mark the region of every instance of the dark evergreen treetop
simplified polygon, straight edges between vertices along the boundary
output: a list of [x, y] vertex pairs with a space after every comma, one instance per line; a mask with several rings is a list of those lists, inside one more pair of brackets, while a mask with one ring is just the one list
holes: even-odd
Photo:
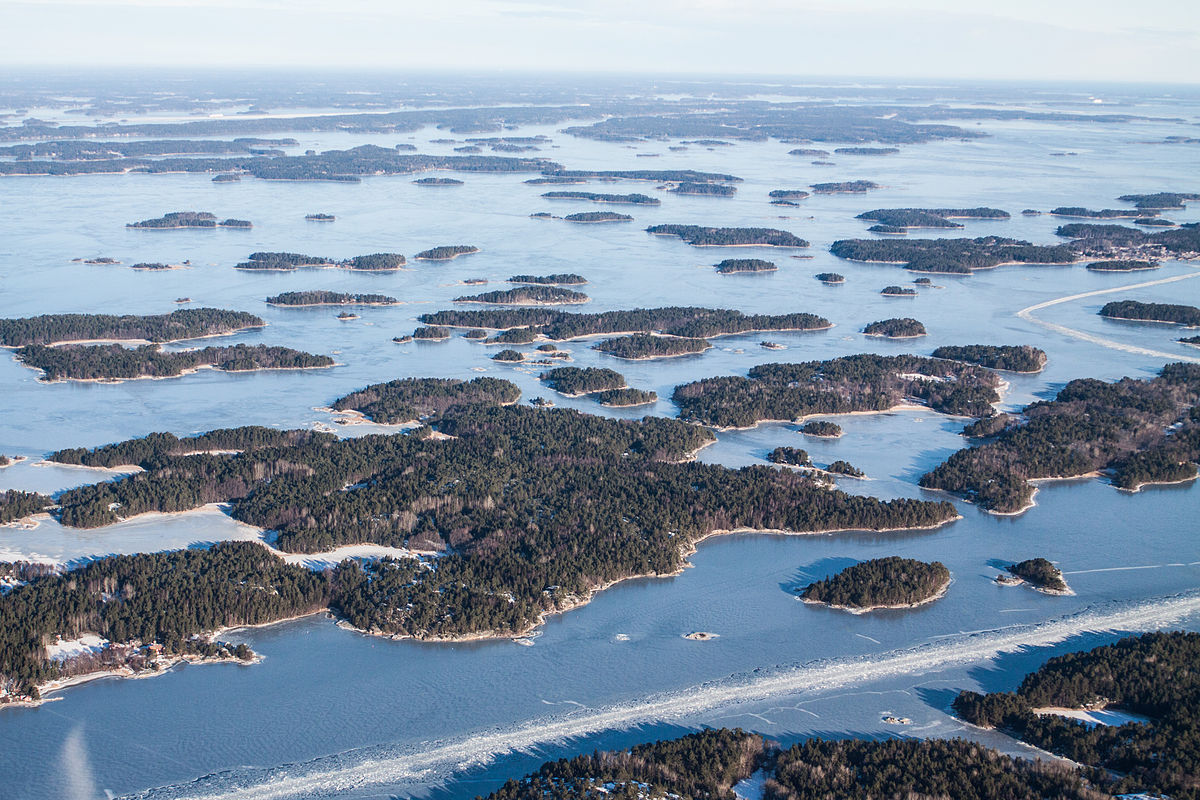
[[930, 600], [946, 588], [950, 580], [949, 570], [939, 561], [929, 563], [895, 556], [890, 556], [857, 563], [828, 578], [810, 584], [801, 591], [800, 596], [808, 601], [857, 609], [868, 609], [880, 607], [914, 605]]
[[46, 345], [71, 341], [104, 340], [146, 340], [152, 342], [169, 342], [231, 333], [266, 325], [262, 319], [250, 313], [208, 308], [178, 310], [167, 314], [153, 315], [55, 314], [26, 318], [0, 319], [0, 346], [15, 347], [36, 344]]

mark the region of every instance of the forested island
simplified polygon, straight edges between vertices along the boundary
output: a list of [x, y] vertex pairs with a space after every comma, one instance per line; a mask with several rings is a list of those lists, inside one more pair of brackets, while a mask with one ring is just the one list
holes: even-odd
[[840, 147], [835, 149], [834, 153], [840, 155], [861, 155], [874, 156], [895, 154], [900, 152], [899, 148], [889, 147]]
[[708, 729], [676, 739], [635, 746], [628, 751], [600, 752], [543, 764], [539, 770], [518, 780], [509, 780], [492, 794], [476, 800], [601, 800], [605, 798], [694, 798], [698, 800], [735, 800], [734, 786], [762, 770], [764, 800], [807, 800], [948, 797], [958, 800], [1047, 800], [1096, 800], [1096, 794], [1074, 770], [1037, 761], [1013, 759], [975, 743], [959, 739], [810, 739], [782, 751], [758, 735], [730, 729]]
[[599, 203], [627, 204], [638, 205], [660, 205], [661, 201], [657, 198], [638, 193], [624, 194], [609, 194], [580, 191], [552, 191], [541, 194], [542, 198], [553, 199], [560, 199], [583, 200]]
[[1200, 346], [1200, 336], [1193, 336], [1189, 337], [1183, 337], [1177, 340], [1179, 342], [1185, 344], [1196, 346]]
[[685, 182], [676, 183], [669, 191], [676, 194], [700, 196], [732, 197], [737, 191], [736, 187], [726, 184], [702, 182]]
[[947, 460], [920, 479], [920, 486], [961, 494], [991, 512], [1016, 513], [1031, 507], [1034, 490], [1029, 480], [1086, 476], [1100, 470], [1111, 470], [1114, 486], [1132, 490], [1148, 483], [1178, 482], [1195, 478], [1200, 451], [1200, 415], [1195, 410], [1200, 400], [1200, 364], [1167, 364], [1156, 378], [1149, 380], [1123, 379], [1113, 384], [1086, 378], [1069, 382], [1053, 400], [1033, 403], [1025, 408], [1020, 422], [994, 432], [991, 441], [952, 454]]
[[863, 478], [865, 473], [848, 462], [841, 460], [836, 460], [824, 468], [826, 472], [843, 475], [855, 478]]
[[612, 389], [591, 393], [591, 397], [601, 405], [618, 408], [650, 404], [657, 402], [659, 396], [653, 391], [627, 387], [623, 388]]
[[262, 319], [250, 313], [209, 308], [178, 310], [165, 315], [52, 314], [26, 318], [0, 319], [0, 346], [16, 348], [31, 345], [47, 345], [94, 341], [144, 341], [162, 343], [230, 334], [267, 325]]
[[809, 191], [794, 189], [779, 189], [771, 190], [767, 195], [773, 200], [785, 200], [796, 201], [808, 198], [810, 195]]
[[773, 449], [767, 456], [767, 460], [772, 463], [789, 466], [802, 467], [811, 467], [812, 463], [808, 451], [788, 446], [781, 446]]
[[1159, 192], [1148, 194], [1130, 194], [1117, 197], [1120, 201], [1134, 204], [1139, 210], [1176, 210], [1185, 208], [1187, 202], [1200, 200], [1200, 194], [1195, 193]]
[[776, 271], [778, 268], [775, 263], [761, 259], [725, 259], [714, 265], [715, 270], [720, 274], [755, 273]]
[[1200, 308], [1179, 304], [1147, 303], [1129, 300], [1107, 302], [1100, 310], [1099, 315], [1114, 319], [1168, 323], [1191, 327], [1200, 326]]
[[704, 338], [696, 338], [643, 334], [639, 333], [603, 340], [595, 345], [593, 349], [618, 358], [633, 360], [644, 360], [702, 353], [711, 348], [711, 344]]
[[330, 222], [335, 221], [336, 217], [334, 215], [326, 213], [311, 213], [305, 215], [305, 220], [309, 221], [326, 222]]
[[569, 397], [575, 397], [595, 393], [627, 388], [625, 377], [611, 369], [587, 367], [557, 367], [540, 375], [539, 379], [552, 389]]
[[1188, 259], [1200, 256], [1200, 223], [1188, 223], [1172, 228], [1152, 233], [1120, 225], [1104, 225], [1081, 223], [1060, 226], [1056, 231], [1057, 236], [1073, 239], [1069, 246], [1083, 255], [1106, 260], [1137, 260]]
[[821, 317], [806, 313], [771, 315], [748, 315], [736, 310], [692, 307], [664, 307], [644, 309], [620, 310], [588, 314], [567, 312], [550, 309], [447, 310], [421, 315], [420, 320], [428, 324], [464, 328], [481, 328], [500, 329], [529, 328], [551, 340], [564, 340], [600, 334], [655, 333], [694, 338], [704, 338], [739, 333], [787, 330], [819, 330], [831, 327], [831, 322]]
[[586, 294], [554, 285], [526, 285], [507, 290], [495, 290], [475, 295], [458, 297], [453, 300], [457, 303], [473, 303], [499, 305], [532, 305], [537, 306], [582, 304], [591, 300]]
[[917, 290], [910, 287], [903, 287], [894, 285], [890, 285], [881, 290], [880, 294], [885, 296], [904, 297], [914, 297], [918, 295]]
[[1151, 270], [1159, 267], [1158, 261], [1126, 260], [1107, 260], [1094, 262], [1087, 264], [1087, 269], [1092, 271], [1107, 272], [1121, 272]]
[[942, 597], [950, 582], [950, 571], [940, 562], [926, 562], [893, 556], [857, 563], [828, 578], [810, 584], [799, 593], [804, 602], [823, 604], [834, 608], [862, 612], [879, 609], [912, 608]]
[[911, 318], [892, 318], [873, 322], [865, 326], [862, 331], [865, 335], [889, 338], [913, 338], [927, 335], [926, 327], [919, 321]]
[[535, 275], [527, 274], [515, 275], [508, 278], [506, 282], [518, 284], [551, 285], [582, 285], [588, 282], [583, 276], [573, 273], [557, 273], [548, 275]]
[[693, 246], [762, 246], [803, 248], [809, 246], [808, 242], [786, 231], [769, 228], [718, 228], [689, 225], [666, 224], [648, 227], [646, 231], [652, 235], [675, 236]]
[[1005, 264], [1072, 264], [1080, 257], [1075, 250], [1065, 245], [1038, 246], [1025, 241], [1000, 237], [989, 236], [972, 239], [912, 239], [908, 240], [852, 239], [835, 241], [829, 250], [837, 257], [852, 261], [900, 264], [908, 270], [937, 273], [969, 274], [975, 270], [989, 268]]
[[492, 360], [501, 362], [514, 363], [524, 362], [525, 357], [521, 352], [511, 349], [505, 349], [496, 353], [492, 356]]
[[861, 354], [827, 360], [790, 364], [763, 364], [750, 369], [748, 377], [732, 376], [708, 378], [676, 387], [672, 398], [679, 407], [681, 419], [728, 428], [748, 427], [765, 420], [790, 420], [810, 415], [889, 410], [909, 399], [917, 400], [942, 413], [981, 417], [992, 415], [991, 404], [998, 401], [999, 378], [991, 371], [963, 364], [910, 355], [892, 356]]
[[239, 344], [226, 347], [209, 347], [193, 350], [165, 352], [157, 343], [129, 349], [119, 344], [100, 345], [65, 345], [54, 347], [27, 345], [16, 350], [15, 357], [25, 365], [43, 372], [42, 380], [48, 382], [63, 380], [117, 381], [144, 378], [170, 378], [193, 372], [205, 367], [228, 372], [291, 369], [326, 368], [334, 365], [332, 358], [277, 346]]
[[450, 329], [440, 326], [423, 326], [417, 328], [413, 331], [412, 338], [418, 340], [441, 341], [446, 340], [450, 338]]
[[820, 194], [849, 193], [864, 193], [870, 190], [881, 188], [879, 184], [866, 180], [855, 180], [853, 181], [816, 183], [809, 186], [814, 192]]
[[242, 137], [227, 141], [208, 139], [189, 140], [175, 139], [125, 141], [109, 141], [67, 140], [40, 142], [0, 147], [0, 156], [8, 156], [18, 160], [31, 160], [35, 158], [47, 158], [64, 161], [80, 161], [185, 155], [247, 154], [273, 152], [262, 149], [299, 145], [295, 138], [280, 138], [270, 139]]
[[1104, 219], [1132, 219], [1157, 213], [1153, 210], [1109, 209], [1094, 210], [1082, 207], [1057, 207], [1048, 212], [1050, 215], [1071, 218]]
[[517, 402], [520, 397], [520, 390], [509, 381], [481, 376], [470, 381], [434, 378], [405, 378], [372, 385], [340, 398], [330, 405], [337, 412], [354, 411], [377, 423], [392, 425], [434, 420], [451, 407], [475, 405], [509, 405]]
[[367, 271], [371, 272], [394, 271], [403, 267], [407, 261], [403, 255], [395, 253], [378, 253], [361, 255], [346, 259], [340, 259], [285, 252], [266, 252], [260, 251], [249, 254], [247, 261], [238, 263], [235, 268], [242, 270], [292, 271], [302, 268], [338, 268], [356, 271]]
[[[12, 489], [0, 491], [0, 524], [6, 523], [32, 516], [54, 505], [54, 501], [51, 497], [38, 493]], [[5, 456], [7, 466], [11, 461]]]
[[823, 272], [815, 275], [814, 277], [823, 283], [831, 285], [841, 284], [845, 282], [845, 277], [839, 273], [829, 272]]
[[414, 259], [419, 260], [451, 260], [460, 256], [477, 253], [481, 250], [477, 246], [469, 245], [445, 245], [428, 249], [415, 254]]
[[662, 183], [693, 182], [698, 183], [717, 182], [728, 183], [741, 182], [741, 178], [728, 174], [703, 172], [692, 170], [570, 170], [561, 169], [543, 172], [548, 177], [563, 179], [616, 179], [650, 181]]
[[1046, 353], [1041, 349], [1028, 345], [1014, 346], [1008, 345], [1004, 346], [975, 344], [963, 346], [941, 346], [933, 351], [932, 357], [965, 362], [992, 369], [1023, 373], [1035, 373], [1041, 371], [1047, 360]]
[[600, 211], [598, 212], [579, 212], [566, 215], [562, 219], [569, 222], [580, 223], [599, 223], [628, 222], [633, 220], [633, 216], [607, 211]]
[[877, 209], [860, 214], [855, 218], [878, 222], [885, 226], [903, 229], [914, 228], [962, 228], [963, 224], [951, 221], [955, 219], [1010, 219], [1009, 213], [999, 209], [983, 207], [973, 208], [907, 208]]
[[1069, 592], [1069, 588], [1063, 577], [1062, 572], [1047, 559], [1039, 557], [1008, 565], [1007, 570], [1010, 574], [1029, 583], [1037, 589], [1053, 594], [1063, 594]]
[[364, 305], [377, 306], [398, 304], [398, 300], [394, 297], [379, 294], [343, 293], [325, 290], [309, 290], [286, 292], [266, 298], [265, 302], [271, 305], [288, 307]]
[[249, 228], [253, 225], [247, 220], [229, 219], [218, 222], [216, 216], [208, 212], [181, 211], [165, 213], [162, 217], [149, 219], [127, 224], [126, 228], [153, 229], [214, 228], [220, 227], [231, 228]]
[[[1178, 798], [1196, 798], [1196, 775], [1200, 774], [1200, 675], [1194, 666], [1200, 661], [1200, 634], [1189, 632], [1156, 632], [1128, 638], [1088, 651], [1053, 657], [1037, 670], [1025, 676], [1015, 692], [997, 692], [984, 695], [969, 691], [961, 692], [952, 704], [957, 714], [969, 723], [989, 728], [997, 728], [1025, 742], [1082, 764], [1091, 780], [1108, 795], [1141, 794]], [[1149, 719], [1117, 725], [1092, 725], [1053, 713], [1036, 713], [1041, 709], [1085, 709], [1098, 707], [1127, 711]]]
[[838, 438], [843, 435], [843, 431], [841, 427], [835, 423], [825, 420], [813, 420], [803, 424], [800, 428], [800, 432], [809, 436], [828, 438]]
[[458, 179], [442, 177], [427, 177], [412, 181], [415, 185], [429, 187], [440, 187], [459, 186], [464, 185], [464, 181]]

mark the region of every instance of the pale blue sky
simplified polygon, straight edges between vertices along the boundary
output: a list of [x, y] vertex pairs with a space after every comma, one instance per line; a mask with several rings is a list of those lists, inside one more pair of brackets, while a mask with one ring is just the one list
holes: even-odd
[[1124, 80], [1200, 83], [1200, 0], [1158, 0], [1146, 6], [1107, 0], [909, 0], [900, 3], [875, 0], [477, 0], [40, 0], [31, 2], [0, 1], [0, 27], [7, 32], [0, 65], [128, 65], [328, 67], [355, 69], [529, 69], [675, 73], [714, 73], [1074, 80]]

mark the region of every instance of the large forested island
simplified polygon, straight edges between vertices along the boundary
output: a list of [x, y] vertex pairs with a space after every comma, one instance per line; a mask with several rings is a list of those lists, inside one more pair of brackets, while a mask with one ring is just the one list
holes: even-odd
[[604, 406], [618, 408], [651, 404], [658, 401], [657, 392], [628, 387], [623, 388], [612, 389], [591, 393], [591, 398]]
[[748, 377], [732, 376], [708, 378], [676, 387], [673, 396], [683, 419], [724, 427], [746, 427], [767, 420], [790, 420], [808, 415], [887, 410], [902, 404], [907, 398], [919, 400], [938, 412], [980, 417], [991, 415], [1000, 381], [993, 372], [980, 368], [942, 360], [909, 355], [889, 356], [862, 354], [828, 360], [789, 364], [764, 364], [750, 369]]
[[711, 344], [703, 338], [652, 335], [639, 333], [604, 340], [595, 345], [594, 349], [619, 358], [634, 360], [662, 358], [701, 353], [711, 348]]
[[692, 246], [761, 246], [807, 248], [808, 242], [786, 231], [768, 228], [705, 227], [692, 225], [665, 224], [652, 226], [646, 229], [648, 233], [665, 236], [676, 236]]
[[517, 402], [520, 396], [520, 390], [509, 381], [486, 377], [481, 377], [467, 382], [453, 379], [423, 378], [405, 378], [369, 386], [338, 399], [330, 407], [336, 412], [354, 411], [380, 424], [399, 424], [436, 419], [450, 407], [473, 405], [507, 405]]
[[535, 306], [570, 305], [586, 303], [590, 298], [586, 294], [554, 285], [528, 285], [506, 290], [495, 290], [475, 295], [456, 297], [454, 303], [472, 303], [498, 305], [516, 305]]
[[522, 274], [509, 277], [506, 282], [518, 284], [551, 285], [562, 285], [566, 286], [586, 284], [588, 282], [583, 276], [573, 273], [556, 273], [547, 275]]
[[877, 209], [859, 214], [856, 218], [878, 222], [887, 226], [899, 228], [962, 228], [963, 224], [951, 221], [955, 219], [1008, 219], [1011, 214], [999, 209], [983, 207], [976, 208], [905, 208]]
[[370, 305], [374, 306], [383, 305], [393, 305], [399, 302], [395, 297], [380, 294], [344, 293], [325, 290], [309, 290], [286, 292], [266, 298], [266, 302], [271, 305], [291, 307], [318, 306]]
[[627, 751], [595, 753], [543, 764], [539, 770], [519, 780], [510, 780], [483, 800], [603, 800], [607, 798], [691, 798], [695, 800], [735, 800], [734, 786], [762, 770], [764, 800], [870, 800], [874, 798], [953, 798], [957, 800], [1100, 800], [1075, 770], [1035, 761], [1016, 760], [975, 743], [958, 739], [808, 740], [782, 751], [758, 735], [727, 729], [709, 729], [677, 739], [638, 745]]
[[184, 309], [160, 315], [55, 314], [24, 318], [0, 319], [0, 346], [17, 347], [103, 340], [142, 341], [161, 343], [229, 334], [248, 329], [263, 327], [266, 323], [260, 318], [249, 313], [210, 308]]
[[676, 194], [702, 196], [731, 197], [736, 194], [737, 187], [725, 184], [706, 182], [693, 182], [686, 181], [675, 184], [669, 191]]
[[578, 396], [626, 388], [626, 380], [621, 374], [608, 368], [581, 367], [571, 367], [558, 367], [541, 374], [539, 378], [555, 391], [568, 396]]
[[962, 346], [943, 346], [933, 350], [932, 357], [966, 362], [993, 369], [1023, 373], [1035, 373], [1041, 371], [1047, 360], [1046, 353], [1040, 349], [1027, 345], [1016, 346], [975, 344]]
[[923, 336], [927, 333], [925, 326], [918, 320], [911, 318], [891, 318], [870, 323], [863, 328], [864, 335], [888, 338], [913, 338]]
[[451, 260], [460, 256], [471, 254], [479, 252], [479, 247], [472, 245], [444, 245], [428, 249], [415, 254], [414, 259], [421, 260], [433, 260], [437, 261], [446, 260]]
[[176, 377], [205, 367], [227, 372], [323, 368], [333, 366], [332, 358], [278, 346], [240, 344], [226, 347], [207, 347], [198, 349], [166, 352], [157, 343], [129, 349], [119, 344], [67, 345], [52, 347], [41, 345], [27, 345], [16, 350], [16, 358], [25, 365], [43, 372], [42, 380], [49, 382], [60, 380], [92, 380], [113, 381], [143, 378], [163, 378]]
[[838, 257], [853, 261], [900, 264], [911, 271], [959, 274], [969, 274], [975, 270], [989, 268], [1005, 264], [1073, 264], [1079, 257], [1078, 253], [1066, 245], [1039, 246], [1020, 240], [991, 236], [972, 239], [919, 239], [911, 240], [851, 239], [834, 241], [830, 251]]
[[864, 193], [871, 190], [880, 188], [879, 184], [866, 180], [854, 180], [852, 181], [815, 183], [810, 186], [814, 193], [823, 194], [846, 193]]
[[857, 563], [828, 578], [810, 584], [799, 593], [804, 602], [817, 603], [858, 612], [884, 608], [904, 608], [917, 606], [940, 597], [949, 585], [950, 571], [940, 562], [929, 563], [894, 556]]
[[552, 191], [541, 194], [542, 198], [553, 199], [560, 199], [583, 200], [599, 203], [643, 205], [660, 205], [661, 201], [657, 198], [638, 193], [624, 194], [609, 194], [580, 191]]
[[162, 217], [149, 219], [127, 224], [127, 228], [154, 229], [213, 228], [221, 227], [232, 228], [252, 228], [251, 222], [245, 220], [229, 219], [218, 221], [216, 216], [208, 212], [181, 211], [165, 213]]
[[1014, 514], [1031, 506], [1034, 490], [1030, 480], [1085, 476], [1104, 469], [1112, 470], [1112, 481], [1118, 488], [1135, 489], [1146, 483], [1181, 482], [1195, 477], [1200, 456], [1200, 365], [1178, 363], [1166, 365], [1154, 380], [1124, 379], [1113, 384], [1085, 378], [1069, 382], [1052, 401], [1035, 402], [1024, 409], [1021, 422], [991, 432], [991, 441], [958, 452], [920, 479], [920, 486], [958, 493], [988, 510]]
[[1094, 258], [1110, 260], [1160, 260], [1176, 258], [1190, 259], [1200, 256], [1200, 223], [1186, 223], [1177, 227], [1152, 233], [1126, 226], [1079, 223], [1073, 223], [1057, 228], [1056, 235], [1074, 240], [1069, 245], [1081, 254]]
[[585, 314], [546, 309], [448, 310], [422, 315], [420, 319], [427, 324], [466, 328], [514, 329], [529, 328], [549, 339], [562, 340], [599, 334], [658, 333], [695, 338], [702, 338], [739, 333], [779, 330], [820, 330], [831, 326], [829, 321], [813, 314], [799, 313], [776, 315], [748, 315], [735, 310], [692, 307], [665, 307], [659, 308], [624, 310]]
[[626, 222], [632, 221], [634, 217], [627, 215], [609, 211], [594, 211], [590, 212], [581, 212], [569, 214], [562, 219], [569, 222], [586, 224], [593, 223], [603, 223]]
[[[1084, 766], [1088, 775], [1107, 795], [1142, 795], [1191, 799], [1197, 797], [1197, 777], [1200, 773], [1200, 670], [1200, 634], [1191, 632], [1147, 633], [1085, 652], [1056, 656], [1025, 677], [1015, 692], [976, 693], [963, 691], [954, 701], [954, 710], [966, 721], [981, 726], [998, 728], [1032, 745], [1067, 758]], [[1038, 709], [1081, 709], [1100, 707], [1138, 714], [1148, 719], [1110, 726], [1089, 724], [1052, 713], [1037, 714]]]
[[291, 271], [301, 268], [340, 268], [355, 271], [367, 271], [374, 272], [399, 270], [406, 262], [405, 256], [395, 253], [376, 253], [357, 256], [346, 259], [340, 259], [285, 252], [255, 252], [248, 255], [248, 260], [237, 264], [235, 268], [244, 270]]
[[1178, 304], [1148, 303], [1130, 300], [1107, 302], [1098, 313], [1102, 316], [1114, 319], [1167, 323], [1193, 327], [1200, 326], [1200, 307]]
[[1152, 270], [1158, 268], [1159, 264], [1155, 261], [1148, 261], [1125, 259], [1121, 260], [1108, 260], [1093, 262], [1087, 265], [1088, 270], [1099, 272], [1122, 272]]
[[778, 268], [774, 262], [761, 259], [725, 259], [713, 266], [719, 274], [733, 274], [754, 273], [776, 271]]
[[741, 182], [741, 178], [729, 174], [704, 172], [692, 170], [574, 170], [558, 169], [544, 172], [548, 177], [564, 179], [616, 179], [649, 181], [662, 183], [675, 182], [720, 182], [724, 183]]

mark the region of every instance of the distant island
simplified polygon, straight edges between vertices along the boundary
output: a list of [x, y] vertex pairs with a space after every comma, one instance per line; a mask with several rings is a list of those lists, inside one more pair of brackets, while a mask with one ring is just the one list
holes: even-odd
[[826, 157], [830, 155], [830, 152], [826, 150], [813, 148], [797, 148], [792, 150], [788, 151], [788, 155], [814, 157]]
[[618, 408], [651, 404], [657, 402], [658, 396], [654, 391], [650, 391], [627, 387], [627, 388], [610, 389], [592, 393], [591, 398], [603, 406]]
[[448, 340], [451, 334], [449, 328], [438, 326], [423, 326], [415, 329], [410, 337], [417, 340], [438, 341]]
[[802, 248], [810, 246], [808, 242], [786, 231], [768, 228], [714, 228], [689, 225], [667, 224], [652, 226], [646, 229], [649, 234], [665, 236], [676, 236], [692, 246], [765, 246]]
[[1177, 340], [1178, 342], [1194, 346], [1200, 346], [1200, 336], [1192, 336], [1190, 337], [1184, 337]]
[[788, 190], [786, 189], [771, 190], [768, 194], [769, 198], [776, 200], [788, 200], [793, 201], [802, 200], [809, 197], [810, 193], [807, 191], [795, 189]]
[[720, 274], [755, 273], [776, 271], [778, 268], [775, 263], [761, 259], [726, 259], [714, 265], [715, 270]]
[[306, 214], [305, 218], [307, 221], [328, 222], [333, 222], [336, 218], [334, 215], [326, 213], [312, 213], [310, 214]]
[[271, 305], [296, 307], [313, 306], [323, 306], [368, 305], [372, 306], [393, 305], [399, 302], [396, 298], [379, 294], [356, 294], [342, 293], [324, 290], [286, 292], [266, 298], [266, 302]]
[[943, 596], [951, 580], [950, 571], [940, 562], [925, 562], [893, 556], [857, 563], [828, 578], [810, 584], [799, 593], [802, 600], [860, 613], [880, 609], [912, 608], [929, 602]]
[[1130, 194], [1121, 196], [1117, 199], [1121, 201], [1134, 204], [1138, 209], [1147, 211], [1166, 210], [1176, 210], [1185, 208], [1187, 202], [1200, 200], [1200, 193], [1159, 192], [1148, 194]]
[[554, 285], [526, 285], [507, 290], [496, 290], [474, 295], [456, 297], [454, 303], [474, 303], [500, 305], [538, 305], [542, 306], [582, 304], [591, 300], [586, 294]]
[[633, 216], [607, 211], [601, 211], [599, 212], [583, 212], [568, 214], [562, 218], [566, 221], [576, 223], [599, 223], [628, 222], [633, 220]]
[[1107, 272], [1121, 272], [1151, 270], [1159, 267], [1159, 263], [1155, 261], [1129, 260], [1104, 260], [1087, 264], [1087, 269], [1092, 271]]
[[561, 199], [584, 200], [599, 203], [645, 205], [660, 205], [662, 200], [646, 195], [637, 193], [627, 194], [608, 194], [578, 191], [552, 191], [541, 194], [542, 198], [553, 199]]
[[595, 393], [627, 388], [625, 377], [611, 369], [587, 367], [557, 367], [539, 375], [539, 379], [552, 389], [568, 397], [577, 397]]
[[1012, 564], [1007, 567], [1007, 571], [1014, 576], [1031, 584], [1034, 588], [1049, 594], [1066, 594], [1070, 591], [1061, 571], [1049, 561], [1039, 557]]
[[460, 186], [464, 185], [464, 181], [458, 179], [442, 177], [427, 177], [412, 181], [414, 185], [429, 187], [441, 187]]
[[516, 363], [524, 361], [525, 357], [521, 352], [511, 349], [505, 349], [496, 353], [492, 356], [492, 360], [501, 362]]
[[959, 494], [990, 511], [1015, 514], [1033, 506], [1034, 479], [1084, 477], [1101, 470], [1110, 470], [1114, 486], [1133, 491], [1146, 484], [1180, 482], [1195, 478], [1200, 457], [1200, 422], [1194, 418], [1193, 407], [1200, 403], [1200, 365], [1177, 363], [1165, 365], [1158, 376], [1150, 380], [1124, 379], [1113, 384], [1087, 378], [1069, 382], [1052, 400], [1033, 403], [1019, 422], [990, 432], [992, 440], [952, 454], [945, 462], [920, 478], [920, 486]]
[[489, 345], [496, 344], [515, 344], [519, 345], [533, 343], [539, 335], [536, 329], [525, 327], [520, 327], [503, 330], [491, 338], [485, 338], [484, 343]]
[[170, 264], [158, 262], [140, 262], [130, 265], [130, 269], [144, 271], [164, 271], [184, 268], [183, 265]]
[[215, 175], [212, 179], [212, 183], [224, 183], [241, 182], [241, 176], [237, 174], [226, 173]]
[[557, 273], [548, 275], [535, 275], [527, 274], [515, 275], [508, 278], [506, 282], [518, 284], [549, 285], [562, 285], [566, 286], [587, 284], [587, 280], [583, 276], [573, 273]]
[[418, 253], [414, 256], [414, 260], [451, 260], [460, 256], [478, 253], [481, 249], [472, 245], [444, 245], [425, 250]]
[[1122, 225], [1079, 223], [1073, 223], [1059, 227], [1055, 232], [1057, 236], [1074, 240], [1067, 246], [1083, 256], [1108, 260], [1140, 260], [1189, 259], [1200, 257], [1200, 223], [1188, 223], [1154, 232], [1150, 232]]
[[178, 310], [165, 315], [53, 314], [27, 318], [0, 319], [0, 346], [13, 348], [29, 345], [46, 345], [110, 341], [138, 341], [162, 343], [224, 335], [265, 326], [265, 321], [250, 313], [209, 308]]
[[451, 407], [482, 405], [511, 405], [520, 399], [520, 389], [509, 381], [489, 377], [481, 377], [468, 381], [438, 378], [405, 378], [368, 386], [338, 399], [331, 404], [332, 410], [339, 412], [353, 411], [376, 423], [396, 425], [437, 419]]
[[834, 153], [840, 155], [860, 155], [875, 156], [895, 154], [900, 152], [899, 148], [889, 147], [842, 147], [834, 149]]
[[646, 360], [702, 353], [713, 346], [705, 339], [673, 336], [652, 335], [639, 333], [603, 340], [592, 348], [618, 358], [633, 360]]
[[894, 285], [890, 285], [881, 290], [880, 294], [885, 296], [906, 297], [914, 297], [918, 295], [917, 290], [910, 287], [903, 287]]
[[908, 318], [893, 318], [870, 323], [863, 328], [864, 335], [891, 338], [911, 338], [923, 336], [927, 333], [925, 326], [916, 319]]
[[1047, 356], [1043, 350], [1029, 345], [1011, 346], [985, 345], [977, 344], [962, 346], [941, 346], [933, 351], [932, 357], [964, 362], [992, 369], [1008, 371], [1026, 374], [1040, 372], [1046, 364]]
[[1114, 319], [1166, 323], [1192, 327], [1200, 326], [1200, 308], [1179, 304], [1146, 303], [1132, 300], [1122, 300], [1106, 303], [1098, 313], [1102, 316]]
[[984, 207], [977, 208], [907, 208], [877, 209], [859, 214], [856, 218], [878, 222], [884, 226], [903, 229], [916, 228], [963, 228], [962, 224], [951, 221], [955, 219], [989, 219], [994, 220], [1011, 218], [1009, 213], [999, 209]]
[[820, 194], [847, 193], [864, 193], [871, 190], [880, 188], [879, 184], [866, 180], [855, 180], [853, 181], [816, 183], [809, 186], [814, 192]]
[[42, 380], [48, 382], [63, 380], [90, 381], [119, 381], [143, 378], [170, 378], [192, 373], [203, 367], [229, 372], [269, 370], [326, 368], [334, 365], [332, 358], [276, 346], [239, 344], [227, 347], [210, 347], [194, 350], [164, 352], [157, 343], [130, 349], [118, 344], [102, 345], [65, 345], [56, 347], [29, 345], [19, 348], [15, 354], [18, 361], [43, 373]]
[[669, 191], [673, 193], [684, 195], [730, 197], [736, 194], [736, 187], [724, 184], [701, 182], [685, 182], [676, 183]]
[[616, 179], [649, 181], [663, 183], [695, 182], [700, 183], [714, 182], [729, 183], [742, 182], [741, 178], [728, 174], [703, 172], [692, 170], [557, 170], [543, 173], [548, 177], [584, 179]]
[[838, 438], [843, 435], [843, 431], [841, 427], [835, 423], [825, 420], [814, 420], [804, 423], [800, 428], [800, 432], [806, 435], [810, 436], [826, 438]]
[[852, 261], [896, 264], [913, 271], [934, 273], [971, 274], [974, 270], [989, 268], [1005, 264], [1069, 264], [1079, 260], [1079, 254], [1067, 245], [1040, 246], [1019, 240], [991, 236], [972, 239], [911, 239], [907, 240], [853, 239], [835, 241], [829, 250], [837, 257]]
[[583, 184], [587, 182], [587, 178], [577, 177], [553, 176], [545, 176], [541, 177], [528, 179], [522, 182], [529, 185], [562, 185]]
[[843, 475], [855, 478], [862, 478], [866, 475], [862, 470], [843, 460], [837, 460], [829, 464], [825, 469], [826, 472]]
[[1131, 219], [1150, 215], [1158, 212], [1150, 210], [1110, 209], [1093, 210], [1081, 207], [1059, 207], [1052, 209], [1049, 213], [1054, 216], [1073, 218], [1106, 219], [1120, 219], [1124, 218]]
[[356, 256], [348, 259], [339, 259], [284, 252], [259, 252], [250, 253], [248, 260], [237, 264], [236, 268], [241, 270], [292, 271], [302, 268], [338, 268], [356, 271], [378, 272], [400, 270], [407, 261], [403, 255], [395, 253], [379, 253]]
[[845, 277], [839, 273], [829, 272], [823, 272], [813, 276], [818, 280], [827, 284], [841, 284], [845, 282]]
[[153, 229], [213, 228], [221, 227], [232, 228], [249, 228], [253, 225], [247, 220], [229, 219], [218, 222], [216, 216], [207, 212], [182, 211], [166, 213], [162, 217], [149, 219], [127, 224], [126, 228]]

